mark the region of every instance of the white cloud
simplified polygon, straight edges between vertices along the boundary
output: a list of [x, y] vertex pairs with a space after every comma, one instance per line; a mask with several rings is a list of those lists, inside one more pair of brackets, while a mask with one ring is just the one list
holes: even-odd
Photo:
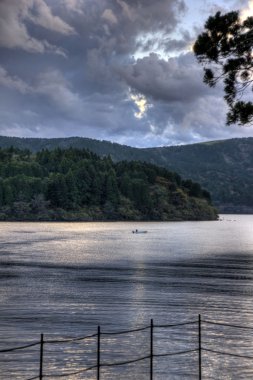
[[130, 94], [130, 98], [138, 108], [138, 112], [134, 112], [134, 116], [138, 119], [142, 119], [144, 116], [147, 110], [150, 106], [148, 103], [147, 99], [143, 95], [139, 94], [138, 95], [134, 94]]
[[253, 14], [253, 0], [249, 0], [248, 3], [247, 7], [241, 10], [240, 15], [240, 17], [242, 21], [251, 16], [252, 18]]

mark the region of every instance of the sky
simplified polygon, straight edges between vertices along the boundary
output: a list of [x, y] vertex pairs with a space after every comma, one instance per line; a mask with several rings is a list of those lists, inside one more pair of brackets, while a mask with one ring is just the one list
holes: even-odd
[[221, 85], [211, 88], [202, 83], [203, 72], [192, 52], [191, 48], [198, 34], [203, 31], [204, 21], [218, 10], [225, 12], [239, 9], [243, 16], [253, 15], [253, 0], [68, 0], [0, 0], [0, 135], [23, 137], [62, 137], [79, 136], [111, 141], [137, 147], [169, 146], [232, 138], [253, 136], [253, 127], [226, 126], [226, 106]]

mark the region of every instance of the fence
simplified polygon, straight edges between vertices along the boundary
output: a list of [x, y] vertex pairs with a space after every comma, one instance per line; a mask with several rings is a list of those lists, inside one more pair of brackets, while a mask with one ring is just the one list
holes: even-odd
[[[31, 377], [23, 380], [32, 380], [50, 378], [66, 378], [80, 374], [82, 374], [92, 370], [96, 370], [96, 379], [101, 380], [101, 368], [106, 367], [122, 366], [128, 364], [136, 363], [141, 361], [148, 360], [149, 362], [149, 379], [152, 380], [154, 375], [153, 362], [154, 358], [168, 357], [188, 354], [193, 352], [197, 353], [198, 367], [198, 380], [202, 379], [202, 352], [213, 353], [219, 355], [224, 355], [253, 360], [253, 356], [247, 355], [242, 355], [235, 353], [212, 349], [205, 347], [202, 343], [203, 324], [217, 326], [230, 327], [236, 329], [242, 329], [253, 330], [253, 327], [230, 324], [201, 319], [201, 315], [199, 315], [198, 320], [185, 322], [174, 324], [165, 324], [155, 325], [152, 318], [150, 324], [150, 325], [130, 330], [107, 332], [101, 331], [100, 325], [97, 328], [97, 332], [91, 335], [90, 335], [68, 339], [52, 340], [46, 340], [43, 333], [41, 335], [40, 340], [26, 345], [0, 350], [0, 354], [11, 353], [17, 351], [22, 351], [32, 347], [38, 346], [39, 359], [38, 362], [38, 372], [37, 376]], [[64, 344], [71, 342], [80, 342], [91, 338], [96, 338], [96, 364], [71, 373], [61, 374], [63, 373], [48, 374], [45, 369], [43, 363], [45, 345]], [[101, 359], [101, 337], [140, 332], [145, 330], [149, 331], [149, 355], [138, 357], [134, 359], [126, 361], [104, 362]], [[155, 354], [154, 351], [154, 329], [163, 328], [167, 329], [175, 327], [187, 326], [188, 325], [196, 325], [198, 338], [198, 342], [195, 348], [175, 352]]]

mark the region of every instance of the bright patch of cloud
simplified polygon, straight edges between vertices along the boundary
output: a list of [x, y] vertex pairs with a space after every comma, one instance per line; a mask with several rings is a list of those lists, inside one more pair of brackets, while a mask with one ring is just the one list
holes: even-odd
[[240, 12], [240, 17], [242, 21], [243, 21], [249, 17], [252, 17], [253, 15], [253, 0], [249, 0], [248, 3], [247, 7]]
[[138, 112], [135, 112], [134, 115], [137, 119], [142, 119], [144, 116], [147, 110], [150, 106], [148, 103], [146, 98], [145, 97], [145, 96], [139, 94], [139, 95], [132, 94], [131, 93], [130, 98], [135, 104], [138, 108]]

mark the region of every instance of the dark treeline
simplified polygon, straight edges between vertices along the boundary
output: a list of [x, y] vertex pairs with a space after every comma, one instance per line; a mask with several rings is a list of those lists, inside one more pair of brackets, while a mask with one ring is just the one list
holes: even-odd
[[114, 164], [110, 157], [99, 158], [96, 154], [85, 150], [71, 148], [65, 149], [43, 150], [36, 153], [11, 147], [7, 149], [0, 149], [0, 220], [7, 220], [191, 220], [216, 219], [217, 215], [211, 204], [209, 193], [201, 188], [199, 184], [188, 180], [184, 180], [177, 174], [153, 165], [136, 161], [129, 162], [123, 161]]
[[253, 213], [253, 191], [252, 193], [253, 181], [252, 171], [253, 163], [253, 138], [244, 138], [177, 146], [149, 148], [135, 148], [106, 141], [102, 141], [80, 137], [60, 138], [53, 138], [49, 139], [41, 138], [24, 138], [0, 136], [0, 146], [4, 149], [9, 148], [12, 146], [23, 150], [28, 149], [35, 153], [44, 149], [53, 150], [57, 148], [66, 149], [70, 147], [78, 149], [87, 149], [102, 157], [110, 155], [114, 162], [135, 160], [150, 163], [164, 167], [168, 170], [179, 173], [184, 178], [189, 178], [193, 181], [198, 183], [210, 192], [214, 204], [222, 213]]

